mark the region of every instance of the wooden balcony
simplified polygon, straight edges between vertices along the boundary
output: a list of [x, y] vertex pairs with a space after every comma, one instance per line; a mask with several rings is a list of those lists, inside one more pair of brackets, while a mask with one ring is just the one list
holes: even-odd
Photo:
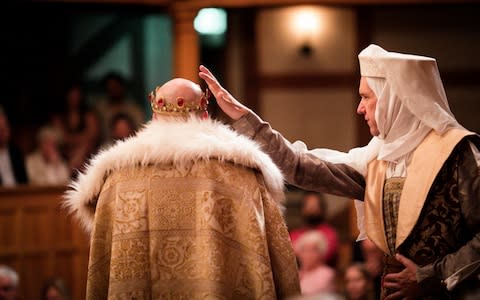
[[53, 187], [45, 188], [24, 186], [13, 189], [0, 189], [0, 264], [5, 264], [12, 267], [18, 272], [20, 279], [20, 285], [21, 299], [41, 299], [42, 286], [47, 279], [54, 277], [60, 277], [66, 281], [72, 293], [72, 299], [85, 299], [85, 291], [88, 261], [88, 237], [71, 217], [67, 215], [65, 210], [61, 208], [62, 195], [66, 187]]

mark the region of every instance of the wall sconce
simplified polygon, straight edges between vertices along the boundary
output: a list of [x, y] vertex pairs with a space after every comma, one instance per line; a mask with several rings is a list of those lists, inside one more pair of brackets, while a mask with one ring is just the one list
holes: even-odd
[[320, 21], [319, 14], [312, 8], [307, 7], [299, 9], [297, 12], [296, 10], [293, 20], [293, 24], [294, 30], [300, 40], [300, 44], [299, 51], [300, 55], [308, 57], [311, 56], [314, 50], [314, 41], [319, 31], [320, 27]]
[[223, 46], [225, 43], [225, 33], [227, 29], [227, 13], [224, 9], [214, 8], [202, 8], [198, 13], [194, 20], [194, 28], [199, 34], [201, 41], [202, 45], [214, 48]]

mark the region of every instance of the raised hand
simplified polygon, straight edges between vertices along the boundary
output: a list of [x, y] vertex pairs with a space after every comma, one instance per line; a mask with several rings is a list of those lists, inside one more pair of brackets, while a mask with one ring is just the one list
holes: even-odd
[[248, 113], [249, 109], [234, 98], [227, 90], [222, 87], [218, 81], [214, 76], [205, 66], [201, 65], [199, 68], [199, 77], [203, 79], [207, 83], [208, 87], [213, 94], [216, 99], [218, 104], [225, 114], [234, 120], [238, 120], [243, 116]]

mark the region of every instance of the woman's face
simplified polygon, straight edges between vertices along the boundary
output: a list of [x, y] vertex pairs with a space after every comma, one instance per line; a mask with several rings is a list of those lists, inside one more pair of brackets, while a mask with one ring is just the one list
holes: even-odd
[[368, 289], [368, 284], [367, 280], [360, 271], [357, 267], [354, 266], [347, 269], [345, 276], [345, 286], [347, 294], [350, 299], [365, 299]]
[[51, 286], [52, 287], [49, 287], [45, 295], [47, 300], [62, 300], [63, 298], [61, 294], [55, 287]]
[[317, 245], [314, 243], [306, 243], [300, 247], [298, 252], [298, 256], [303, 270], [310, 270], [316, 267], [321, 265], [323, 263], [322, 259], [322, 255], [319, 250]]

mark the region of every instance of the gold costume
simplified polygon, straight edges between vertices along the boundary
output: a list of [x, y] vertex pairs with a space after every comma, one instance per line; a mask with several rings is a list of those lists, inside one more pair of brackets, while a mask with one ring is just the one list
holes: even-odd
[[[222, 125], [209, 121], [191, 120], [185, 124], [154, 121], [135, 137], [115, 146], [94, 159], [85, 176], [80, 176], [67, 197], [67, 204], [77, 215], [92, 235], [86, 299], [281, 299], [300, 293], [295, 259], [278, 201], [281, 194], [282, 179], [273, 163], [250, 141], [238, 136]], [[179, 139], [162, 143], [173, 131]], [[105, 170], [98, 171], [99, 165], [110, 166]], [[136, 151], [142, 153], [137, 157], [128, 157]], [[104, 178], [100, 184], [96, 181], [100, 178]]]

